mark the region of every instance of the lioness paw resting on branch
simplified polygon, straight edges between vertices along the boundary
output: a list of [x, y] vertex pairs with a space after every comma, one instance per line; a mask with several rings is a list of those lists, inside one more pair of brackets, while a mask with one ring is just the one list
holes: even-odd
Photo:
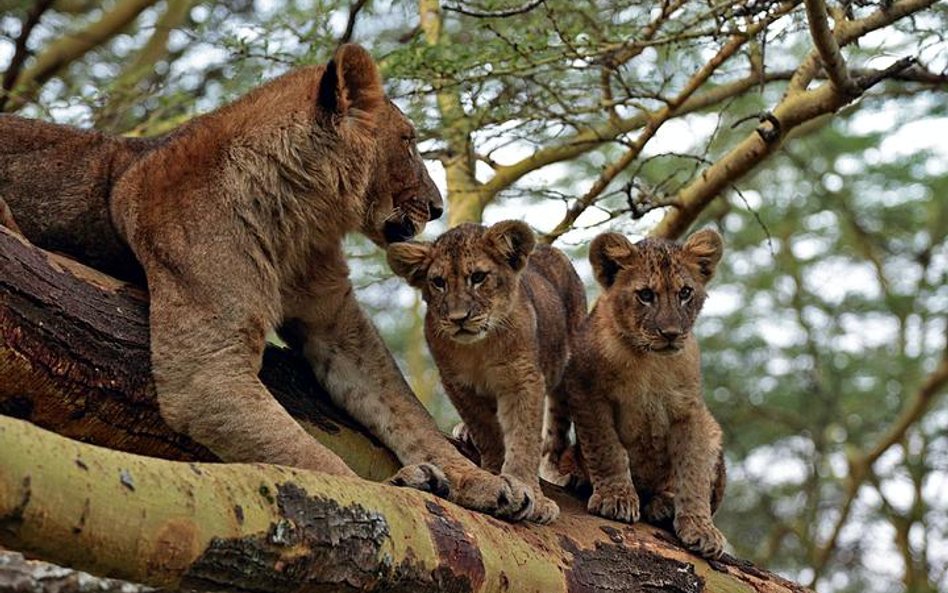
[[341, 245], [345, 233], [359, 230], [381, 246], [411, 238], [442, 211], [442, 202], [416, 148], [413, 125], [384, 94], [376, 64], [363, 48], [344, 44], [328, 64], [301, 68], [271, 81], [228, 106], [196, 118], [164, 137], [149, 139], [124, 138], [9, 116], [0, 116], [0, 191], [24, 235], [38, 246], [61, 251], [125, 279], [146, 279], [149, 291], [152, 367], [162, 416], [169, 425], [199, 441], [224, 460], [269, 462], [352, 476], [352, 471], [336, 456], [306, 433], [266, 390], [258, 378], [266, 332], [275, 329], [305, 356], [333, 399], [409, 464], [391, 481], [443, 493], [462, 505], [508, 518], [520, 518], [531, 493], [528, 485], [484, 472], [462, 456], [443, 438], [404, 380], [378, 334], [356, 302]]
[[[532, 230], [522, 222], [505, 221], [488, 228], [474, 224], [463, 224], [443, 234], [433, 243], [401, 243], [388, 247], [388, 259], [393, 270], [421, 291], [426, 304], [425, 334], [445, 388], [480, 453], [482, 467], [494, 473], [513, 476], [531, 484], [535, 501], [529, 519], [542, 523], [553, 521], [560, 513], [557, 504], [543, 495], [538, 481], [542, 450], [550, 458], [566, 449], [570, 425], [564, 401], [558, 392], [573, 336], [586, 313], [583, 285], [566, 256], [552, 247], [537, 246]], [[547, 430], [543, 431], [545, 398]]]
[[721, 555], [725, 540], [711, 519], [724, 494], [725, 478], [720, 429], [702, 398], [699, 348], [691, 330], [706, 298], [705, 286], [712, 277], [724, 249], [720, 236], [710, 229], [693, 234], [683, 245], [652, 238], [634, 244], [618, 233], [601, 234], [590, 244], [590, 260], [603, 292], [580, 331], [563, 381], [580, 449], [594, 489], [587, 505], [590, 512], [612, 519], [634, 523], [642, 513], [651, 522], [673, 521], [675, 532], [688, 547], [711, 558]]

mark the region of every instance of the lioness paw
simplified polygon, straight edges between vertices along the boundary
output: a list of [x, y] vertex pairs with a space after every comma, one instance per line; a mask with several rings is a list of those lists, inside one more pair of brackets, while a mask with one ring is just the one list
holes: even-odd
[[448, 497], [450, 493], [450, 483], [444, 473], [434, 465], [427, 463], [421, 463], [403, 467], [386, 482], [393, 486], [413, 488], [431, 493], [441, 497]]
[[640, 513], [640, 504], [638, 495], [632, 483], [621, 483], [600, 488], [595, 488], [587, 503], [587, 509], [592, 513], [606, 518], [629, 523], [638, 522]]
[[690, 549], [704, 557], [716, 558], [721, 557], [726, 540], [723, 535], [713, 524], [710, 518], [701, 517], [690, 515], [675, 517], [674, 525], [675, 531], [681, 541]]

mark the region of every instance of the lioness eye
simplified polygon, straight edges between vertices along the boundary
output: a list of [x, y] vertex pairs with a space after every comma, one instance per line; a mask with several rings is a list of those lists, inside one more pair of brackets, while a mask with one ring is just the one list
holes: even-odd
[[645, 304], [649, 304], [653, 302], [655, 298], [655, 293], [650, 289], [645, 288], [636, 292], [637, 297], [640, 301]]
[[686, 286], [679, 291], [679, 299], [683, 302], [687, 302], [691, 298], [693, 294], [693, 288]]
[[444, 278], [440, 277], [434, 277], [431, 279], [431, 283], [437, 290], [444, 290], [446, 284]]
[[484, 282], [487, 276], [487, 273], [482, 271], [476, 271], [471, 274], [470, 278], [472, 285], [478, 285]]

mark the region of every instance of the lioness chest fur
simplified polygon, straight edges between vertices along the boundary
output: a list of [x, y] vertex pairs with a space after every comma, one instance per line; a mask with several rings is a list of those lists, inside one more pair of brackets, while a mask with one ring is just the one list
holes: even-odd
[[[566, 447], [569, 424], [564, 402], [558, 390], [576, 331], [585, 314], [586, 303], [582, 283], [565, 255], [549, 246], [537, 247], [532, 230], [521, 222], [505, 221], [488, 228], [473, 224], [460, 225], [441, 236], [433, 243], [407, 243], [390, 246], [388, 258], [393, 270], [421, 290], [426, 303], [425, 334], [446, 390], [481, 455], [481, 466], [493, 472], [513, 475], [531, 484], [536, 498], [532, 520], [543, 523], [554, 520], [560, 512], [556, 504], [541, 493], [538, 476], [542, 452], [549, 458], [557, 456]], [[544, 443], [543, 418], [546, 399], [547, 426]]]
[[229, 461], [264, 461], [352, 476], [343, 461], [308, 435], [264, 389], [257, 377], [267, 331], [276, 328], [291, 346], [303, 353], [334, 400], [390, 447], [407, 466], [392, 481], [440, 492], [463, 505], [517, 520], [530, 511], [530, 485], [481, 471], [452, 449], [409, 389], [377, 333], [356, 302], [341, 244], [344, 234], [358, 230], [380, 245], [408, 239], [441, 213], [441, 199], [418, 154], [413, 125], [384, 95], [377, 67], [367, 52], [358, 46], [343, 45], [328, 64], [303, 68], [267, 83], [229, 106], [195, 119], [161, 139], [135, 140], [10, 117], [0, 117], [0, 193], [26, 237], [44, 247], [61, 250], [127, 278], [143, 273], [149, 289], [152, 369], [163, 419]]
[[590, 260], [603, 292], [577, 336], [575, 348], [563, 381], [580, 449], [594, 489], [587, 505], [591, 512], [616, 520], [635, 522], [642, 513], [650, 521], [659, 522], [673, 518], [675, 531], [685, 544], [702, 554], [713, 557], [723, 553], [724, 538], [710, 520], [724, 492], [724, 474], [720, 429], [702, 398], [699, 348], [691, 330], [705, 299], [705, 287], [722, 255], [722, 241], [716, 232], [706, 229], [691, 236], [683, 245], [651, 238], [634, 245], [616, 232], [598, 236], [590, 245]]

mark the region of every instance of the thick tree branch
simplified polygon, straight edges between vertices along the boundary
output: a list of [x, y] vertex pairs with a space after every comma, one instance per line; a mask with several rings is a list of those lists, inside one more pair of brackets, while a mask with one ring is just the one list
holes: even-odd
[[58, 563], [170, 589], [265, 591], [325, 590], [344, 591], [557, 591], [658, 590], [682, 593], [740, 591], [773, 592], [801, 591], [798, 586], [729, 557], [709, 564], [682, 551], [665, 531], [642, 524], [630, 526], [593, 517], [575, 500], [558, 494], [563, 514], [552, 526], [510, 525], [460, 508], [422, 492], [288, 468], [264, 465], [179, 463], [132, 455], [71, 441], [16, 419], [0, 418], [0, 543]]
[[835, 37], [829, 26], [829, 18], [824, 0], [805, 0], [806, 11], [811, 35], [824, 67], [831, 81], [842, 94], [854, 97], [858, 96], [860, 89], [849, 75], [845, 60]]

